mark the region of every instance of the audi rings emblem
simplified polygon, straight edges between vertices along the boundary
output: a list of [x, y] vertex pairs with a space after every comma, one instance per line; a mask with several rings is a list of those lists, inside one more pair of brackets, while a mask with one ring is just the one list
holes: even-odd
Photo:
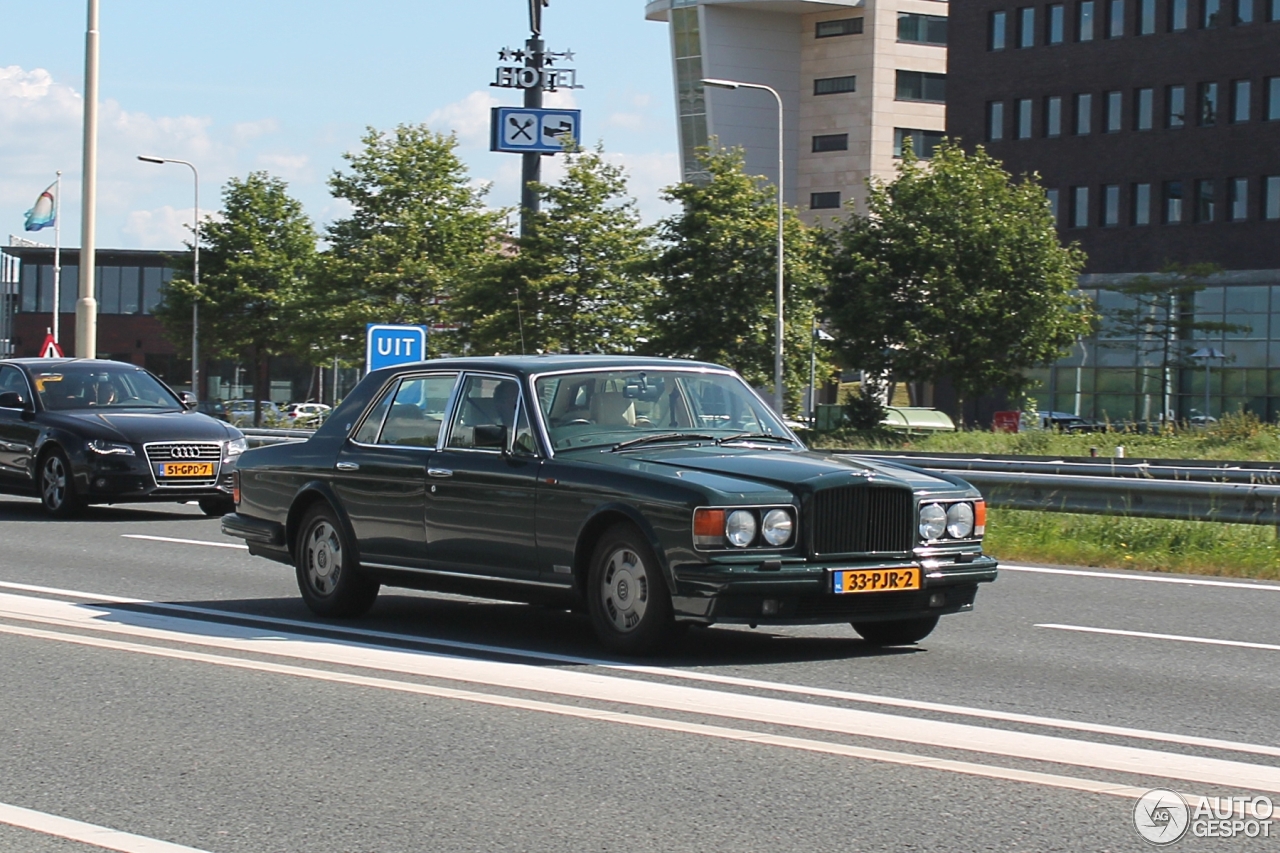
[[174, 446], [170, 452], [172, 458], [179, 459], [194, 459], [199, 458], [201, 452], [199, 447], [193, 446]]

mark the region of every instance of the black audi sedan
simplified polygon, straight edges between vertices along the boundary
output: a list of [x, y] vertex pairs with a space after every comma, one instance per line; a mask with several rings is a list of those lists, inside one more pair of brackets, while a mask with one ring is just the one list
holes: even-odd
[[685, 625], [847, 623], [874, 644], [909, 644], [928, 636], [942, 615], [972, 610], [979, 583], [995, 580], [998, 564], [982, 551], [986, 507], [978, 491], [956, 477], [891, 464], [809, 451], [737, 374], [717, 365], [680, 360], [588, 356], [536, 356], [439, 360], [370, 373], [308, 442], [249, 450], [237, 463], [236, 512], [223, 518], [222, 531], [245, 540], [251, 553], [293, 565], [303, 600], [319, 616], [353, 616], [369, 610], [382, 584], [584, 609], [607, 648], [632, 655], [658, 650]]
[[247, 447], [244, 437], [236, 428], [196, 411], [155, 376], [134, 365], [114, 361], [83, 359], [15, 359], [0, 361], [0, 493], [39, 496], [48, 514], [62, 518], [74, 516], [84, 505], [148, 501], [198, 501], [205, 514], [221, 515], [234, 509], [231, 494], [232, 473], [237, 458]]

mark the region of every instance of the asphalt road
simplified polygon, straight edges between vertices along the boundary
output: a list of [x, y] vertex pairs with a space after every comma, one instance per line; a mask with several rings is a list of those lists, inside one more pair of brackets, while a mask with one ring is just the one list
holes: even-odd
[[[192, 507], [97, 508], [77, 522], [47, 522], [35, 502], [0, 497], [0, 852], [120, 850], [135, 853], [317, 851], [1121, 851], [1151, 849], [1133, 826], [1137, 797], [1160, 786], [1194, 797], [1280, 796], [1276, 664], [1280, 657], [1280, 585], [1170, 576], [1010, 567], [980, 592], [975, 613], [951, 617], [915, 649], [874, 650], [846, 627], [694, 630], [667, 658], [640, 663], [603, 657], [582, 616], [540, 608], [389, 590], [360, 621], [322, 624], [302, 607], [289, 568], [251, 557]], [[1280, 850], [1278, 839], [1188, 837], [1175, 850]]]

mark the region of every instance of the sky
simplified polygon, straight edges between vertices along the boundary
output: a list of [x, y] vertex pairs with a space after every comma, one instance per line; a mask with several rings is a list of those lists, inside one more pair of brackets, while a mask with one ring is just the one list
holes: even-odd
[[[358, 150], [367, 126], [388, 131], [400, 123], [427, 123], [433, 130], [457, 133], [461, 155], [475, 182], [492, 186], [486, 202], [495, 208], [518, 205], [521, 156], [488, 151], [489, 108], [522, 103], [520, 91], [492, 88], [500, 48], [521, 46], [528, 35], [528, 0], [106, 0], [100, 0], [101, 35], [97, 245], [101, 248], [173, 249], [189, 238], [193, 201], [192, 174], [185, 166], [140, 163], [138, 154], [190, 160], [199, 168], [201, 211], [215, 213], [225, 181], [260, 169], [284, 179], [320, 229], [347, 210], [328, 194], [326, 179], [344, 164], [342, 153]], [[644, 20], [644, 0], [553, 0], [543, 15], [548, 49], [573, 51], [581, 90], [548, 95], [547, 105], [583, 109], [583, 145], [602, 143], [611, 160], [625, 165], [642, 214], [649, 223], [670, 212], [659, 191], [680, 178], [667, 24]], [[62, 243], [79, 246], [86, 0], [40, 0], [8, 11], [0, 63], [0, 241], [12, 234], [53, 244], [53, 231], [23, 232], [24, 214], [62, 169]], [[544, 160], [544, 181], [554, 180], [559, 170]]]

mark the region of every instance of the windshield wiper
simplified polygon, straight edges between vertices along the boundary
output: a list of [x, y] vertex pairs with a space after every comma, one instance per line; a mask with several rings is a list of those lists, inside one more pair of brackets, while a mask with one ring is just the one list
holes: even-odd
[[731, 441], [745, 440], [768, 441], [778, 442], [790, 444], [795, 444], [793, 440], [784, 436], [762, 433], [755, 433], [745, 432], [717, 439], [717, 445], [721, 445]]
[[675, 432], [677, 433], [663, 433], [644, 436], [619, 443], [613, 447], [611, 453], [619, 450], [650, 443], [685, 440], [714, 440], [714, 436], [703, 434]]

